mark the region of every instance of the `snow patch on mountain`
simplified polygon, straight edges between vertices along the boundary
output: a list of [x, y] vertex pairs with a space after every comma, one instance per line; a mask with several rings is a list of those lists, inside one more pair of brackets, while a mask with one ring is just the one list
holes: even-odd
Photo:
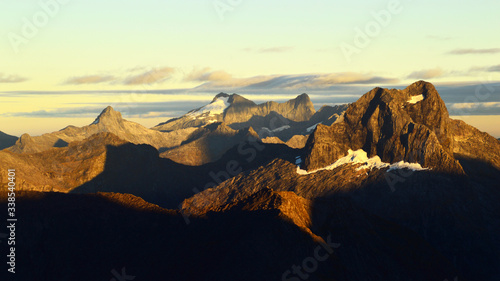
[[371, 170], [375, 168], [379, 169], [388, 168], [388, 172], [392, 170], [401, 169], [410, 169], [414, 171], [424, 170], [428, 170], [428, 168], [424, 168], [418, 163], [410, 163], [402, 161], [393, 164], [387, 163], [382, 161], [379, 156], [375, 156], [369, 159], [365, 150], [359, 149], [355, 151], [348, 149], [348, 155], [341, 158], [332, 164], [322, 168], [311, 171], [307, 171], [300, 168], [299, 164], [303, 161], [299, 158], [301, 157], [296, 158], [297, 173], [301, 175], [305, 175], [315, 173], [322, 170], [332, 170], [336, 168], [345, 164], [363, 164], [359, 167], [355, 169], [358, 171], [366, 169]]
[[273, 133], [278, 132], [288, 129], [292, 128], [288, 125], [283, 125], [285, 126], [282, 126], [272, 130], [266, 127], [263, 127], [262, 130], [264, 130], [270, 133]]
[[311, 126], [306, 129], [307, 132], [311, 132], [316, 128], [318, 124], [320, 124], [323, 122], [318, 122], [320, 123], [317, 123]]
[[412, 104], [416, 104], [416, 103], [421, 101], [424, 100], [424, 96], [421, 94], [422, 95], [412, 96], [411, 97], [408, 101], [408, 103]]
[[191, 111], [186, 114], [186, 116], [189, 116], [195, 118], [203, 114], [205, 114], [211, 117], [221, 114], [231, 105], [228, 101], [229, 97], [218, 97], [216, 100], [211, 103], [196, 110]]

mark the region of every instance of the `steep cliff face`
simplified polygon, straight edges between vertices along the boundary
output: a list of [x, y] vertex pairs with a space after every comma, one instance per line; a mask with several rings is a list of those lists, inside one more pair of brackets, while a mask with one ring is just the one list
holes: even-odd
[[483, 162], [484, 164], [491, 165], [500, 171], [500, 142], [492, 136], [473, 127], [460, 120], [451, 120], [451, 130], [453, 134], [454, 144], [454, 149], [453, 151], [457, 157]]
[[235, 106], [230, 106], [224, 116], [224, 121], [229, 124], [249, 120], [253, 115], [263, 116], [267, 115], [274, 111], [288, 119], [297, 122], [309, 120], [314, 114], [316, 112], [312, 103], [308, 95], [306, 94], [301, 94], [295, 98], [284, 103], [279, 103], [271, 101], [261, 104], [253, 106], [242, 106], [242, 104], [249, 105], [247, 102], [243, 103], [239, 97], [234, 98]]
[[347, 154], [348, 149], [356, 150], [361, 149], [367, 152], [370, 157], [377, 155], [385, 162], [392, 163], [402, 161], [421, 164], [423, 167], [430, 168], [436, 171], [463, 174], [463, 169], [453, 156], [453, 138], [450, 127], [450, 121], [446, 107], [432, 84], [420, 80], [403, 90], [376, 88], [367, 93], [349, 107], [341, 117], [330, 127], [319, 125], [306, 143], [305, 162], [304, 167], [308, 170], [317, 169], [328, 165]]

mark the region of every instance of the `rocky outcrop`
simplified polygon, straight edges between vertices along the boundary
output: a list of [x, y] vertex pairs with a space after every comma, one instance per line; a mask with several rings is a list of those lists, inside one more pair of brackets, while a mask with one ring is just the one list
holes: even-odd
[[320, 108], [311, 118], [309, 121], [311, 125], [321, 123], [321, 124], [329, 126], [335, 122], [346, 109], [347, 111], [347, 109], [349, 105], [347, 104], [342, 104], [344, 105], [339, 105], [331, 106], [325, 105]]
[[454, 146], [453, 152], [459, 157], [477, 161], [494, 167], [500, 171], [500, 142], [492, 136], [473, 127], [460, 120], [451, 120], [451, 130], [453, 134]]
[[195, 130], [194, 128], [188, 128], [171, 133], [166, 133], [148, 129], [139, 124], [122, 119], [121, 113], [109, 106], [102, 111], [92, 124], [82, 127], [69, 126], [59, 131], [38, 136], [32, 137], [25, 134], [11, 147], [7, 149], [16, 153], [29, 153], [40, 152], [55, 147], [65, 147], [71, 142], [83, 140], [95, 134], [105, 132], [113, 133], [121, 139], [137, 144], [148, 144], [160, 150], [178, 146], [187, 136], [187, 135]]
[[330, 127], [319, 125], [309, 139], [306, 146], [305, 169], [312, 170], [326, 166], [346, 155], [348, 149], [356, 150], [361, 148], [368, 153], [369, 157], [377, 155], [385, 162], [392, 163], [402, 161], [421, 164], [423, 167], [430, 168], [436, 171], [457, 174], [463, 174], [463, 169], [453, 156], [453, 138], [450, 127], [450, 121], [446, 107], [432, 84], [420, 80], [403, 90], [376, 88], [365, 94], [357, 101], [349, 106], [341, 118]]

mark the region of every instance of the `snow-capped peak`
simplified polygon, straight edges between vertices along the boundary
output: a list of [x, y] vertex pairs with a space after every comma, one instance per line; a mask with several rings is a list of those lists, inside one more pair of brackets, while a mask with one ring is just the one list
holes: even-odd
[[186, 114], [186, 116], [189, 116], [194, 118], [198, 116], [206, 113], [209, 116], [213, 116], [218, 115], [223, 113], [225, 109], [231, 105], [228, 101], [229, 97], [225, 97], [221, 96], [222, 97], [218, 97], [213, 101], [211, 103], [196, 110], [191, 111]]

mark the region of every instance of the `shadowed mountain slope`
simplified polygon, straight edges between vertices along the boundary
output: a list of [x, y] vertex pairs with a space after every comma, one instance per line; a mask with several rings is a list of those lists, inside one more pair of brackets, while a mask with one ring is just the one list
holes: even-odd
[[[191, 217], [188, 225], [179, 213], [157, 207], [131, 195], [107, 194], [82, 195], [53, 193], [18, 193], [18, 218], [24, 222], [18, 226], [16, 280], [110, 280], [118, 275], [141, 280], [287, 280], [307, 276], [307, 280], [399, 280], [411, 275], [413, 280], [442, 280], [458, 276], [457, 270], [431, 246], [410, 231], [369, 214], [347, 202], [311, 202], [292, 193], [279, 193], [264, 189], [222, 210], [203, 217]], [[320, 236], [304, 230], [305, 226], [317, 230]], [[3, 193], [0, 197], [1, 206], [6, 207], [6, 198]]]
[[18, 137], [12, 136], [0, 131], [0, 150], [2, 150], [11, 146], [15, 144], [15, 143], [18, 139]]
[[246, 141], [257, 140], [259, 137], [252, 128], [244, 128], [237, 131], [230, 128], [223, 123], [213, 123], [200, 128], [188, 135], [186, 140], [182, 142], [180, 146], [166, 151], [160, 154], [161, 157], [170, 159], [178, 163], [193, 166], [197, 166], [216, 161], [227, 151], [234, 146], [238, 145]]

